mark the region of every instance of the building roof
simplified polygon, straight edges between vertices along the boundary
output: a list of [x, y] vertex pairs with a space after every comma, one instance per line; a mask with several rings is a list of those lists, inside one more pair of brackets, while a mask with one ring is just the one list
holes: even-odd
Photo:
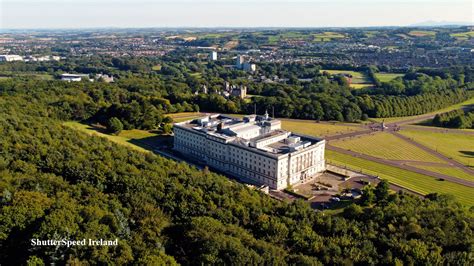
[[[281, 121], [263, 116], [247, 117], [242, 120], [224, 115], [217, 114], [175, 124], [175, 126], [184, 128], [211, 136], [217, 137], [232, 145], [238, 146], [263, 155], [274, 158], [283, 155], [299, 151], [322, 141], [322, 139], [313, 137], [295, 134], [279, 128], [279, 122]], [[246, 132], [255, 133], [258, 136], [251, 138], [243, 138]], [[276, 129], [270, 129], [276, 125], [278, 126]]]

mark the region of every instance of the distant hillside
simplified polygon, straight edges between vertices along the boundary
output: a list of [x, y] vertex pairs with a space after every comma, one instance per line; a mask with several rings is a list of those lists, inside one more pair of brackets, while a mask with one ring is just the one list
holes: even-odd
[[442, 21], [425, 21], [423, 22], [417, 23], [409, 25], [407, 26], [412, 27], [443, 27], [462, 26], [470, 26], [474, 25], [474, 23], [472, 22], [462, 22]]

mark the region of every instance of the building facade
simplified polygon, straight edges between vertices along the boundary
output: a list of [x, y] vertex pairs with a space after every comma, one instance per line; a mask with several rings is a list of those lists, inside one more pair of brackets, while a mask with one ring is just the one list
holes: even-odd
[[72, 74], [66, 73], [61, 75], [61, 80], [71, 82], [78, 82], [84, 79], [91, 81], [93, 81], [94, 80], [90, 79], [89, 75], [85, 74]]
[[6, 62], [19, 61], [23, 61], [23, 57], [19, 55], [0, 55], [0, 62]]
[[212, 61], [216, 61], [218, 59], [218, 55], [216, 51], [211, 51], [209, 55], [209, 59]]
[[324, 156], [325, 140], [317, 138], [295, 134], [281, 129], [281, 121], [268, 117], [268, 113], [263, 116], [246, 116], [241, 120], [223, 115], [217, 114], [193, 120], [174, 124], [174, 150], [230, 175], [237, 177], [243, 181], [258, 185], [265, 185], [272, 189], [283, 189], [290, 185], [302, 182], [312, 178], [325, 170], [325, 160]]

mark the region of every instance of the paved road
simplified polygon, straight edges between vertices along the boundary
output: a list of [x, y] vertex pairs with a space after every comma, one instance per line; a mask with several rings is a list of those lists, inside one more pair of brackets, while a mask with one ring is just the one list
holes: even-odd
[[413, 164], [425, 166], [442, 167], [447, 168], [451, 168], [454, 166], [446, 163], [430, 162], [410, 160], [392, 160], [395, 162], [402, 164]]
[[474, 176], [474, 170], [471, 169], [463, 164], [456, 161], [445, 156], [440, 153], [425, 146], [403, 135], [396, 132], [392, 132], [392, 134], [401, 139], [417, 147], [446, 162], [451, 165], [455, 166], [459, 168], [465, 172]]
[[326, 142], [327, 141], [336, 140], [353, 137], [358, 136], [366, 135], [375, 132], [372, 130], [363, 130], [361, 131], [351, 132], [338, 135], [329, 136], [325, 137]]
[[437, 178], [442, 179], [455, 183], [463, 185], [474, 188], [474, 182], [472, 181], [462, 179], [442, 174], [433, 172], [427, 170], [421, 169], [401, 163], [397, 163], [396, 161], [382, 159], [368, 155], [346, 150], [344, 149], [333, 146], [328, 143], [326, 146], [327, 149], [341, 153], [371, 161], [378, 163], [387, 165], [399, 168], [413, 172]]
[[422, 115], [412, 118], [407, 118], [407, 119], [395, 122], [388, 123], [387, 125], [401, 125], [410, 124], [423, 121], [434, 118], [436, 114], [428, 114], [426, 115]]

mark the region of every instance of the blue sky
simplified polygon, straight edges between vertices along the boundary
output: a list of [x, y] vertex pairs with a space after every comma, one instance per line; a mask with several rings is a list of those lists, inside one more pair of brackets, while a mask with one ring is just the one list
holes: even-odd
[[177, 0], [173, 1], [167, 0], [94, 0], [61, 0], [0, 0], [0, 28], [79, 28], [102, 27], [256, 27], [314, 27], [365, 26], [403, 26], [426, 21], [473, 22], [473, 0], [323, 0], [219, 0]]

